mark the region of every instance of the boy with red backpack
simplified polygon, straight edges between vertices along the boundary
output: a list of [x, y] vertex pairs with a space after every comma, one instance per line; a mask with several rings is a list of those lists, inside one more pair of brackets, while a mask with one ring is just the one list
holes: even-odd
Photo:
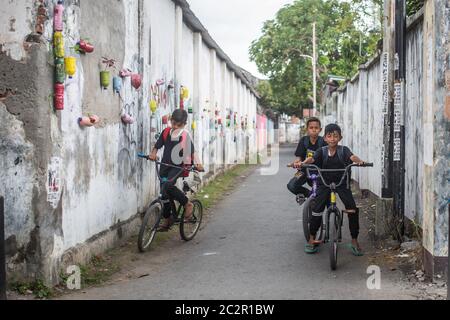
[[[184, 110], [178, 109], [172, 114], [171, 121], [171, 127], [164, 130], [155, 145], [149, 158], [150, 160], [155, 161], [158, 159], [157, 155], [158, 151], [164, 147], [164, 153], [161, 161], [160, 174], [163, 180], [169, 181], [170, 185], [166, 189], [166, 195], [162, 196], [169, 198], [164, 200], [177, 200], [185, 209], [185, 219], [188, 220], [192, 218], [193, 209], [193, 205], [182, 191], [176, 187], [176, 180], [170, 181], [175, 177], [180, 173], [180, 169], [163, 165], [166, 164], [176, 166], [186, 166], [195, 165], [197, 171], [203, 172], [204, 169], [198, 158], [191, 138], [188, 132], [185, 128], [188, 118], [188, 113]], [[166, 219], [162, 226], [160, 231], [168, 231], [174, 222], [171, 216], [171, 207], [169, 202], [164, 207], [163, 217]]]

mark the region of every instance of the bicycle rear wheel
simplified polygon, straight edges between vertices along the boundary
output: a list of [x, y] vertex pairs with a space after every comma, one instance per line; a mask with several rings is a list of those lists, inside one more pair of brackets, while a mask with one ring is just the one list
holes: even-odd
[[149, 248], [155, 237], [161, 220], [163, 208], [161, 202], [154, 202], [148, 209], [144, 217], [143, 222], [140, 229], [138, 240], [138, 248], [141, 253], [146, 252]]
[[329, 251], [330, 265], [331, 268], [334, 272], [337, 268], [338, 256], [338, 247], [340, 227], [340, 221], [338, 221], [338, 216], [336, 212], [332, 211], [329, 216], [329, 221], [330, 243], [330, 247]]
[[185, 222], [185, 218], [183, 213], [180, 224], [180, 235], [184, 241], [190, 241], [194, 239], [200, 228], [202, 222], [203, 216], [203, 207], [201, 202], [197, 200], [192, 201], [194, 206], [192, 218], [190, 222]]

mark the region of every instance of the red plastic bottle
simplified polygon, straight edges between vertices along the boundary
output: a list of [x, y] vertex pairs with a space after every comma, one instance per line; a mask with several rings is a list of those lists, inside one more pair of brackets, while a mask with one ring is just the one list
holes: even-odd
[[64, 94], [65, 88], [64, 84], [55, 83], [55, 92], [54, 99], [55, 109], [58, 110], [64, 110]]

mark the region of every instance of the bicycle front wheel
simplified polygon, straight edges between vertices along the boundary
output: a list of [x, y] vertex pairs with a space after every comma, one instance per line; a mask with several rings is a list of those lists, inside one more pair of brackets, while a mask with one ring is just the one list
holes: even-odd
[[155, 202], [150, 206], [145, 215], [140, 230], [138, 240], [138, 248], [141, 253], [148, 251], [155, 237], [161, 220], [163, 208], [161, 202]]
[[335, 271], [337, 269], [338, 255], [338, 247], [340, 227], [340, 221], [338, 221], [338, 216], [336, 212], [332, 211], [329, 216], [329, 221], [330, 243], [330, 249], [329, 253], [330, 263], [331, 270]]
[[[313, 216], [312, 208], [314, 204], [314, 199], [310, 198], [305, 202], [305, 203], [303, 207], [302, 221], [303, 225], [303, 231], [305, 238], [305, 239], [308, 243], [310, 240], [310, 223]], [[322, 240], [323, 234], [323, 230], [322, 226], [321, 226], [316, 235], [316, 240], [318, 241]]]
[[192, 201], [194, 206], [192, 218], [190, 221], [185, 221], [184, 212], [181, 219], [180, 228], [180, 235], [184, 241], [190, 241], [194, 239], [200, 228], [202, 222], [203, 216], [203, 207], [201, 202], [197, 200]]

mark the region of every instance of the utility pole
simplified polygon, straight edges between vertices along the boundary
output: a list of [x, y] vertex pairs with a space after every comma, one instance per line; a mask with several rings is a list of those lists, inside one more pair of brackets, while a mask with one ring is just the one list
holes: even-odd
[[395, 0], [395, 46], [396, 52], [394, 62], [395, 75], [394, 88], [394, 108], [393, 127], [391, 127], [393, 139], [393, 201], [395, 222], [400, 223], [399, 238], [403, 237], [404, 231], [404, 211], [405, 159], [405, 129], [404, 125], [405, 103], [405, 89], [406, 67], [406, 0]]
[[381, 82], [382, 88], [382, 113], [380, 116], [383, 126], [383, 141], [381, 153], [381, 174], [382, 198], [380, 200], [376, 216], [376, 236], [380, 238], [385, 238], [391, 235], [391, 231], [389, 227], [392, 223], [394, 219], [393, 206], [393, 170], [393, 137], [392, 132], [394, 113], [393, 101], [394, 93], [394, 62], [395, 50], [394, 31], [395, 25], [394, 12], [395, 14], [394, 0], [384, 0], [383, 21], [383, 51], [381, 56], [382, 76]]
[[314, 22], [313, 25], [313, 97], [314, 101], [313, 112], [313, 116], [317, 116], [317, 51], [316, 44], [317, 46], [316, 39], [316, 22]]
[[393, 148], [393, 137], [391, 137], [391, 128], [393, 125], [393, 113], [394, 73], [394, 53], [395, 49], [394, 42], [394, 26], [395, 22], [394, 17], [394, 0], [385, 0], [384, 3], [383, 49], [382, 60], [382, 103], [383, 123], [384, 127], [383, 134], [382, 159], [382, 198], [387, 199], [392, 199], [393, 195], [392, 190], [392, 170]]

